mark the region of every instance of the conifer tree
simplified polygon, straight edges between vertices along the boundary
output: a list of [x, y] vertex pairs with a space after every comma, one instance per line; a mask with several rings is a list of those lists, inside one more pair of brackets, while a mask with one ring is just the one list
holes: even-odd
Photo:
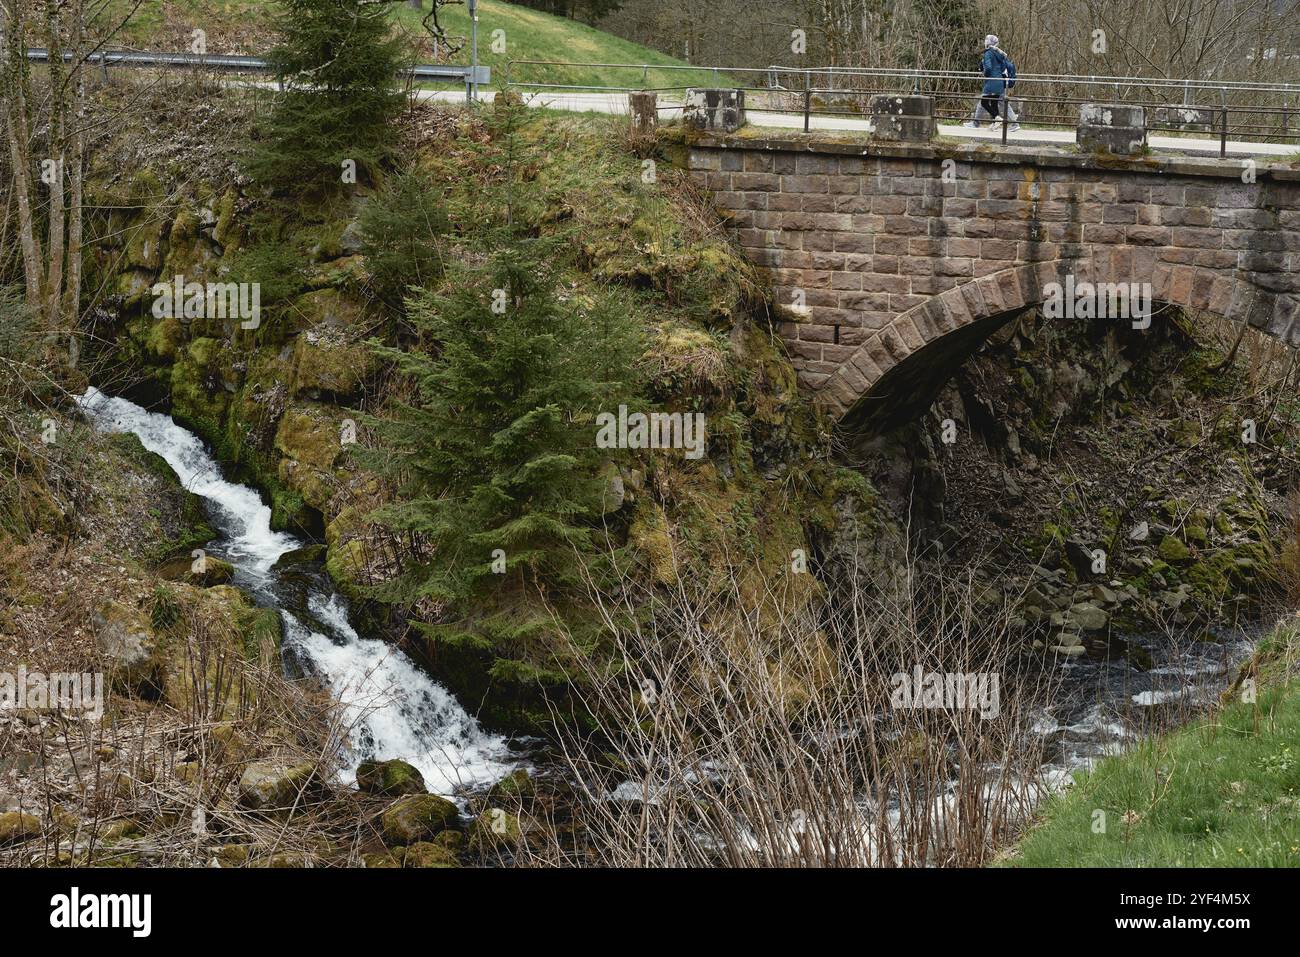
[[397, 74], [403, 65], [404, 41], [392, 34], [388, 19], [388, 4], [356, 0], [279, 0], [280, 8], [274, 22], [282, 40], [269, 56], [282, 87], [260, 140], [252, 152], [248, 168], [255, 178], [276, 188], [326, 187], [344, 182], [344, 164], [352, 160], [360, 177], [368, 175], [389, 156], [395, 133], [394, 119], [404, 106], [404, 97], [397, 85]]
[[[559, 295], [565, 236], [539, 237], [509, 214], [492, 244], [496, 251], [484, 266], [452, 266], [440, 292], [427, 292], [407, 302], [409, 320], [425, 344], [423, 348], [377, 350], [414, 384], [415, 397], [381, 420], [371, 419], [381, 447], [362, 458], [397, 486], [397, 500], [371, 517], [414, 543], [403, 574], [379, 593], [385, 600], [406, 603], [429, 597], [449, 608], [448, 625], [419, 626], [440, 639], [493, 647], [499, 659], [517, 658], [531, 637], [547, 628], [605, 544], [598, 531], [609, 483], [601, 471], [610, 453], [597, 449], [595, 415], [625, 402], [639, 342], [617, 299]], [[525, 165], [510, 130], [507, 154], [513, 165]], [[515, 208], [502, 185], [499, 209]], [[524, 107], [497, 107], [505, 113], [522, 112]]]

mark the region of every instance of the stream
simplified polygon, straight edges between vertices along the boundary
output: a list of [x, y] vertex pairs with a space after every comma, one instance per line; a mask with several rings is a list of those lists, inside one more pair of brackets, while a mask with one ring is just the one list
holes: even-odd
[[91, 388], [77, 402], [94, 427], [105, 432], [129, 432], [168, 463], [184, 487], [204, 500], [219, 538], [208, 545], [207, 552], [234, 565], [234, 584], [252, 596], [260, 606], [278, 609], [283, 622], [282, 661], [289, 677], [315, 677], [338, 699], [351, 734], [342, 759], [344, 779], [351, 784], [361, 761], [400, 758], [420, 770], [429, 791], [451, 797], [463, 788], [490, 785], [519, 764], [504, 738], [485, 732], [454, 697], [396, 646], [360, 636], [352, 625], [347, 601], [336, 592], [319, 562], [305, 562], [277, 568], [280, 557], [309, 543], [270, 528], [271, 510], [254, 489], [227, 481], [202, 441], [168, 417]]
[[[454, 798], [461, 791], [494, 783], [522, 762], [505, 738], [484, 731], [447, 690], [395, 646], [357, 634], [347, 605], [318, 561], [279, 563], [279, 559], [307, 543], [270, 527], [271, 511], [254, 489], [227, 481], [202, 441], [168, 417], [92, 388], [78, 400], [82, 412], [102, 432], [132, 432], [148, 450], [162, 456], [188, 490], [204, 499], [218, 537], [207, 550], [234, 565], [234, 583], [262, 606], [277, 609], [283, 621], [282, 660], [287, 676], [317, 678], [334, 694], [352, 731], [341, 760], [344, 783], [352, 783], [361, 761], [401, 758], [419, 769], [430, 791]], [[1036, 781], [1027, 783], [1032, 800], [1067, 784], [1073, 772], [1136, 744], [1157, 718], [1160, 724], [1178, 723], [1207, 708], [1254, 646], [1255, 635], [1239, 631], [1174, 649], [1162, 638], [1128, 637], [1145, 648], [1154, 666], [1139, 671], [1122, 658], [1100, 662], [1081, 657], [1060, 662], [1060, 682], [1051, 707], [1031, 715], [1032, 731], [1044, 738], [1044, 763]], [[630, 781], [608, 796], [618, 802], [641, 792], [640, 781]], [[947, 818], [955, 795], [950, 792], [935, 798], [936, 813]]]

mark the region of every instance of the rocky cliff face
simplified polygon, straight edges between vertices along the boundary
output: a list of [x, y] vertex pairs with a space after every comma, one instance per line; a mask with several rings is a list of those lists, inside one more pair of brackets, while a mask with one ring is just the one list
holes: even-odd
[[[409, 620], [437, 621], [437, 607], [391, 609], [367, 600], [367, 589], [394, 571], [392, 545], [366, 517], [393, 493], [352, 461], [347, 444], [366, 412], [379, 411], [403, 386], [373, 360], [368, 340], [398, 341], [400, 326], [373, 292], [357, 221], [370, 189], [351, 198], [290, 205], [262, 195], [229, 169], [213, 168], [205, 180], [179, 176], [174, 165], [123, 174], [106, 149], [95, 187], [111, 212], [101, 216], [95, 278], [111, 291], [100, 320], [110, 346], [96, 357], [96, 384], [163, 409], [206, 440], [237, 479], [257, 485], [271, 501], [274, 526], [324, 537], [326, 567], [341, 591], [368, 606], [373, 627], [401, 633]], [[646, 407], [698, 412], [708, 421], [707, 455], [694, 462], [673, 451], [636, 453], [611, 473], [611, 506], [605, 520], [648, 581], [668, 588], [680, 580], [741, 580], [743, 594], [761, 595], [764, 581], [785, 577], [795, 551], [814, 556], [833, 523], [835, 502], [870, 494], [837, 470], [829, 456], [828, 430], [797, 390], [792, 370], [765, 321], [760, 279], [722, 235], [706, 202], [668, 162], [647, 182], [641, 157], [624, 148], [609, 122], [555, 118], [529, 124], [523, 135], [533, 154], [515, 212], [544, 232], [559, 223], [580, 225], [581, 242], [566, 265], [570, 297], [599, 296], [610, 287], [627, 290], [636, 319], [644, 323], [645, 354], [636, 371]], [[415, 116], [408, 136], [420, 166], [443, 190], [452, 227], [449, 256], [480, 257], [481, 233], [498, 211], [484, 208], [481, 187], [499, 177], [489, 124], [432, 109]], [[564, 684], [551, 656], [540, 654], [529, 674], [504, 672], [491, 653], [428, 645], [425, 657], [463, 698], [483, 702], [485, 717], [509, 727], [543, 730], [552, 719], [540, 696]], [[262, 319], [258, 329], [244, 329], [238, 317], [158, 317], [152, 288], [177, 276], [199, 284], [260, 280]], [[786, 599], [804, 606], [820, 593], [814, 575], [806, 575]]]

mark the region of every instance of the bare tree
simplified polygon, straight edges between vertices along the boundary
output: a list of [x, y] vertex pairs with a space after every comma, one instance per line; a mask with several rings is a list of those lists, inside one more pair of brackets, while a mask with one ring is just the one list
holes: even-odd
[[[0, 88], [6, 105], [4, 125], [18, 215], [18, 232], [28, 302], [51, 339], [74, 328], [78, 316], [82, 275], [83, 203], [86, 33], [85, 0], [39, 0], [39, 14], [36, 0], [0, 0], [0, 22], [4, 43]], [[35, 90], [26, 51], [32, 37], [41, 35], [49, 52], [48, 88], [39, 96]], [[48, 202], [42, 206], [37, 197], [42, 188], [48, 189]]]

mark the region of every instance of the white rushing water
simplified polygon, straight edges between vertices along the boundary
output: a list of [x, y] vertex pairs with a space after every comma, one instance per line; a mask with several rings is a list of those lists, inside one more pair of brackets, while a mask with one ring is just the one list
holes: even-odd
[[[432, 679], [396, 646], [359, 636], [351, 624], [345, 600], [326, 585], [314, 584], [307, 597], [310, 623], [277, 605], [284, 623], [284, 645], [312, 674], [321, 678], [337, 697], [351, 732], [344, 773], [351, 779], [362, 760], [401, 758], [419, 769], [430, 791], [450, 796], [460, 786], [490, 783], [505, 775], [514, 765], [503, 738], [485, 733], [447, 690]], [[77, 400], [83, 412], [101, 431], [134, 433], [148, 450], [164, 458], [185, 487], [212, 505], [212, 520], [222, 534], [219, 548], [258, 596], [274, 598], [277, 558], [304, 544], [291, 535], [270, 529], [271, 512], [255, 490], [226, 481], [202, 441], [164, 415], [149, 412], [126, 399], [109, 397], [93, 387]]]

